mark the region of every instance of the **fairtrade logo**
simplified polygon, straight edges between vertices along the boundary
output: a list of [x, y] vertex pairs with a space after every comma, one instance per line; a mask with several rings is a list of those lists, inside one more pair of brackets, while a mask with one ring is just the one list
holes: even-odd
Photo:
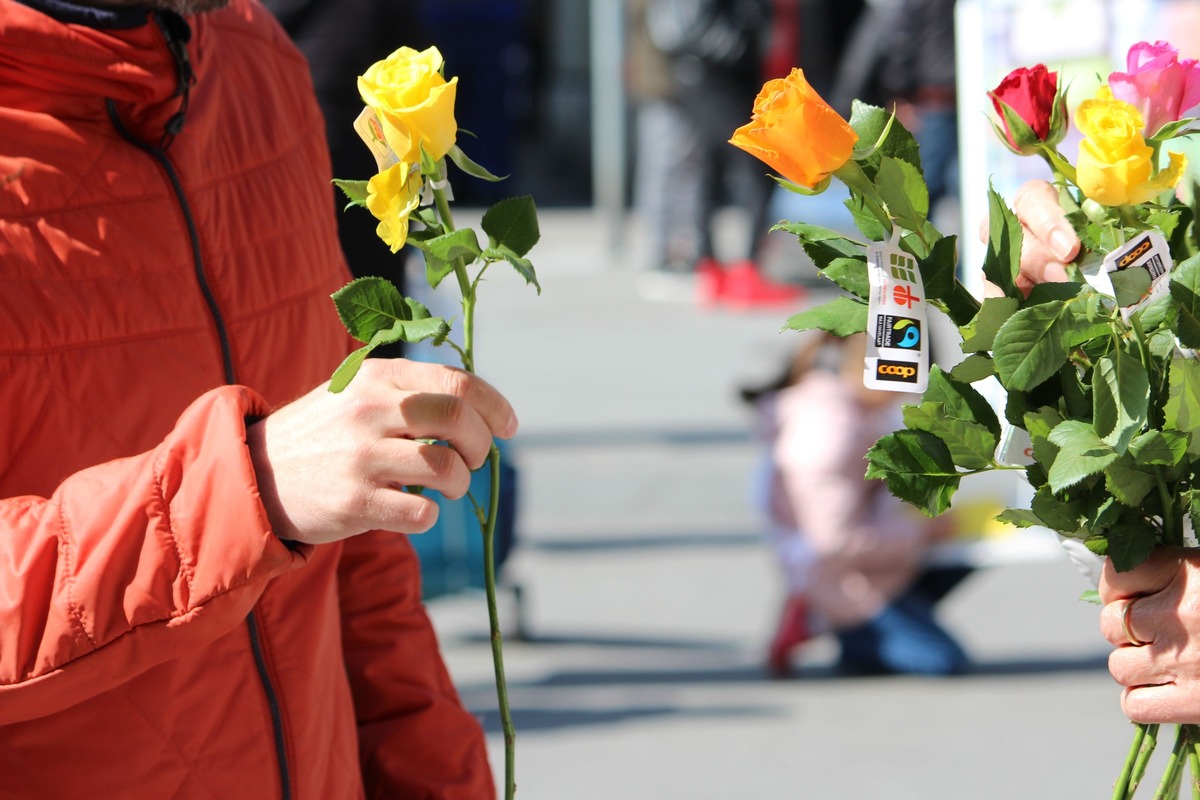
[[913, 293], [911, 287], [904, 285], [897, 285], [892, 288], [892, 299], [895, 304], [907, 308], [911, 309], [914, 303], [918, 303], [922, 300]]
[[881, 315], [878, 319], [875, 340], [875, 346], [915, 350], [919, 349], [922, 337], [919, 321], [907, 317], [888, 315]]
[[898, 362], [879, 359], [876, 365], [876, 377], [882, 381], [913, 383], [917, 383], [917, 365], [905, 362]]

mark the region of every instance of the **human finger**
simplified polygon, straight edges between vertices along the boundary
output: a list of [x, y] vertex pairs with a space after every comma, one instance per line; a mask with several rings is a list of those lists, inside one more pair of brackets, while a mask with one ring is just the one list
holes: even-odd
[[1029, 228], [1023, 225], [1023, 235], [1019, 270], [1015, 282], [1020, 290], [1027, 296], [1035, 284], [1050, 282], [1065, 282], [1069, 280], [1066, 270], [1066, 265], [1048, 245], [1045, 241], [1033, 235]]
[[387, 432], [389, 436], [414, 439], [434, 439], [447, 441], [460, 454], [470, 468], [479, 468], [487, 458], [493, 439], [493, 433], [477, 410], [461, 398], [448, 394], [406, 393], [397, 405], [398, 415]]
[[451, 395], [465, 401], [477, 412], [494, 436], [504, 439], [511, 438], [517, 431], [518, 421], [514, 410], [506, 398], [486, 381], [475, 374], [454, 367], [410, 361], [406, 359], [385, 359], [381, 368], [389, 370], [389, 378], [397, 387], [410, 392], [426, 392]]
[[1177, 723], [1191, 723], [1200, 717], [1200, 699], [1195, 688], [1189, 690], [1173, 681], [1168, 681], [1163, 683], [1139, 685], [1128, 687], [1122, 692], [1121, 703], [1122, 712], [1132, 721], [1145, 724], [1152, 723], [1168, 724]]
[[[1135, 596], [1123, 598], [1105, 605], [1102, 610], [1100, 620], [1101, 634], [1115, 647], [1143, 647], [1153, 643], [1155, 639], [1148, 624], [1144, 620], [1144, 615], [1151, 610], [1152, 598]], [[1135, 611], [1138, 615], [1138, 619], [1134, 619]], [[1140, 602], [1142, 607], [1138, 608]]]
[[1181, 567], [1181, 555], [1176, 548], [1161, 547], [1153, 551], [1149, 557], [1135, 568], [1122, 572], [1117, 570], [1110, 559], [1105, 560], [1098, 589], [1101, 601], [1111, 603], [1122, 598], [1153, 595], [1164, 590], [1179, 574]]
[[470, 487], [471, 472], [467, 462], [457, 450], [442, 444], [401, 439], [386, 438], [379, 441], [366, 458], [362, 468], [364, 479], [370, 485], [393, 488], [402, 488], [415, 485], [437, 491], [451, 499], [462, 497]]
[[1080, 248], [1080, 240], [1069, 222], [1058, 200], [1058, 191], [1049, 183], [1043, 180], [1026, 181], [1018, 190], [1013, 199], [1013, 211], [1029, 235], [1041, 242], [1058, 263], [1068, 263], [1077, 256]]

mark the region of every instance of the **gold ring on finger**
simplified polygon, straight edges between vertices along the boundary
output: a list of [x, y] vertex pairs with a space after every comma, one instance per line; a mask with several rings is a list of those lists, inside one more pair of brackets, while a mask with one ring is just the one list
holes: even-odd
[[1122, 629], [1129, 644], [1135, 647], [1142, 647], [1151, 643], [1140, 639], [1133, 632], [1131, 626], [1131, 614], [1134, 603], [1141, 598], [1137, 597], [1133, 597], [1125, 600], [1121, 615], [1121, 621]]

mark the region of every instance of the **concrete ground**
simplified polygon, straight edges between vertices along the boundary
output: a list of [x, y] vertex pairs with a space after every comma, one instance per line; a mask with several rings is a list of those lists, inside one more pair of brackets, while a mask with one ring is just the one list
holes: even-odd
[[[748, 416], [735, 395], [738, 384], [773, 370], [792, 341], [778, 330], [791, 308], [740, 314], [701, 310], [689, 302], [650, 302], [641, 295], [637, 230], [626, 231], [624, 252], [612, 249], [613, 225], [587, 211], [554, 211], [542, 214], [543, 240], [531, 254], [545, 290], [541, 296], [499, 267], [483, 289], [478, 323], [480, 371], [510, 395], [523, 422], [513, 451], [520, 472], [519, 547], [503, 577], [523, 594], [502, 596], [508, 681], [517, 732], [517, 796], [526, 800], [726, 800], [732, 798], [853, 798], [865, 800], [968, 800], [1108, 797], [1132, 731], [1118, 708], [1118, 691], [1105, 669], [1107, 646], [1097, 632], [1097, 608], [1077, 599], [1086, 585], [1076, 570], [1052, 549], [980, 570], [942, 605], [943, 618], [975, 659], [971, 673], [957, 678], [839, 678], [829, 669], [836, 649], [821, 638], [802, 651], [794, 680], [769, 680], [760, 667], [782, 591], [779, 573], [746, 497], [756, 454]], [[447, 661], [466, 702], [488, 731], [499, 782], [503, 764], [483, 597], [467, 594], [430, 601]], [[776, 269], [793, 269], [795, 254], [785, 242], [776, 253]]]

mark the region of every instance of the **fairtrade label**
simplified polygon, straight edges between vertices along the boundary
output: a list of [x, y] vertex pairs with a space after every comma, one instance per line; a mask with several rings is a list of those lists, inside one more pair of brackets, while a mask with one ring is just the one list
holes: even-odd
[[369, 107], [365, 107], [354, 121], [353, 127], [362, 139], [376, 160], [378, 172], [382, 172], [399, 162], [398, 158], [387, 143], [384, 137], [381, 124], [374, 110]]
[[1169, 289], [1169, 276], [1173, 263], [1166, 240], [1160, 232], [1151, 230], [1136, 234], [1125, 244], [1107, 255], [1101, 264], [1084, 269], [1085, 279], [1098, 291], [1115, 297], [1124, 319], [1128, 320], [1131, 314], [1166, 294]]
[[929, 347], [924, 287], [915, 257], [899, 248], [899, 229], [895, 228], [889, 243], [875, 243], [866, 250], [871, 291], [868, 306], [867, 347], [864, 362], [864, 385], [873, 389], [906, 392], [923, 392], [928, 385]]

